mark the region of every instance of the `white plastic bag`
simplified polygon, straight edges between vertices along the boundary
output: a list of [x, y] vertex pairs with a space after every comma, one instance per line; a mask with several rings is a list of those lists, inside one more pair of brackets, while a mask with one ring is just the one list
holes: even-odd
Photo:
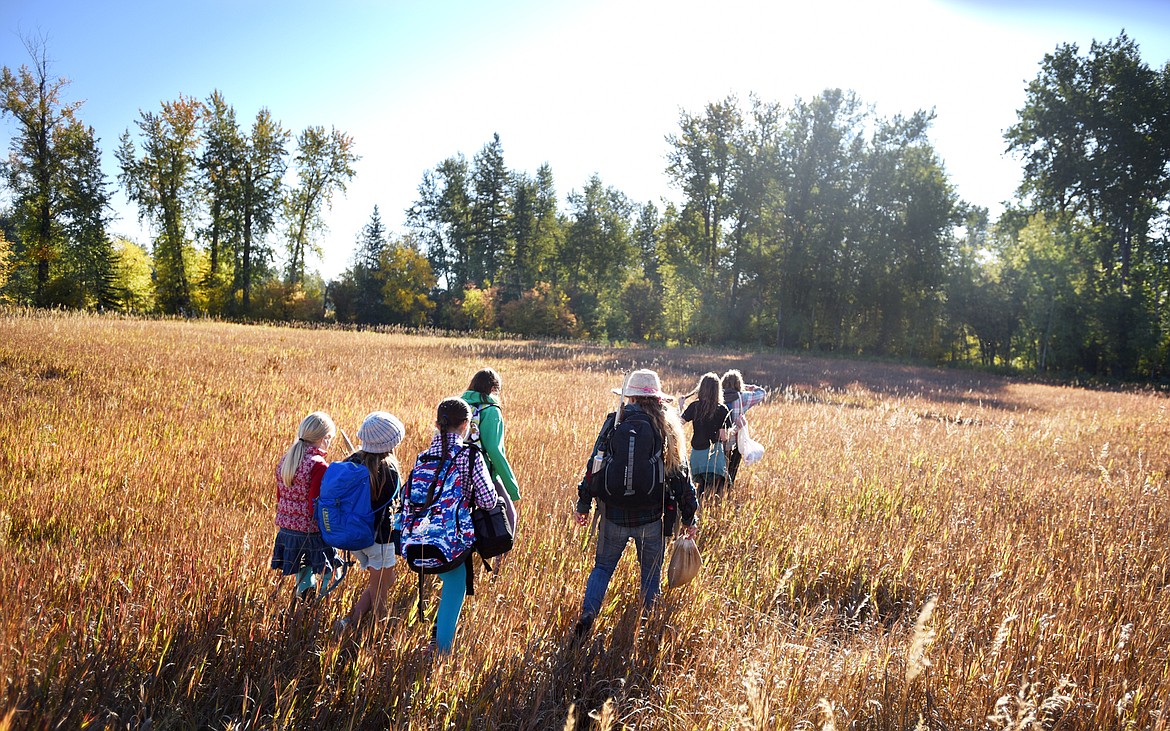
[[752, 439], [749, 433], [748, 425], [745, 422], [739, 429], [737, 435], [737, 445], [739, 450], [746, 465], [751, 465], [758, 461], [763, 457], [765, 449], [763, 445]]

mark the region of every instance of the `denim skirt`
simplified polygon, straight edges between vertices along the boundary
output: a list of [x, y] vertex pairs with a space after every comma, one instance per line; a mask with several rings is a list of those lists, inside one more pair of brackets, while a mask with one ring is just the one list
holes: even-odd
[[321, 573], [327, 565], [333, 567], [340, 564], [335, 549], [325, 544], [320, 533], [307, 533], [280, 527], [275, 539], [270, 568], [281, 571], [283, 575], [294, 575], [302, 566], [309, 566], [314, 573]]

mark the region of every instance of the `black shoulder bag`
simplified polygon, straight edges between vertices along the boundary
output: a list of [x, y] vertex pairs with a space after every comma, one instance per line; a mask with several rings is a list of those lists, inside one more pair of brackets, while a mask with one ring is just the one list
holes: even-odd
[[[486, 560], [503, 554], [511, 550], [514, 544], [514, 526], [510, 524], [502, 499], [498, 499], [493, 507], [488, 510], [475, 505], [474, 488], [469, 484], [467, 488], [471, 489], [472, 519], [475, 536], [474, 549]], [[475, 455], [480, 453], [479, 447], [474, 447], [468, 463], [473, 465]]]

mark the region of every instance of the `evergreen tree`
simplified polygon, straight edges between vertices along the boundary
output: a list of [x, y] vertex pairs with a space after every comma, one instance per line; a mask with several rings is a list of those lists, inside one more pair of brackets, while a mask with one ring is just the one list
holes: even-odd
[[504, 164], [502, 147], [498, 134], [474, 157], [471, 181], [473, 193], [470, 214], [470, 236], [469, 279], [476, 286], [488, 286], [496, 281], [502, 264], [509, 253], [508, 187], [509, 183], [509, 174]]
[[384, 304], [382, 291], [384, 283], [382, 264], [388, 245], [387, 232], [382, 222], [379, 209], [375, 206], [368, 223], [364, 226], [357, 239], [352, 266], [352, 279], [354, 286], [354, 311], [357, 322], [374, 323], [383, 323], [388, 321], [388, 315]]
[[67, 152], [63, 157], [62, 201], [65, 273], [75, 294], [72, 300], [76, 307], [114, 309], [120, 306], [122, 297], [115, 283], [117, 258], [107, 234], [107, 226], [111, 218], [109, 183], [101, 166], [101, 154], [92, 128], [76, 124], [60, 131], [56, 145]]

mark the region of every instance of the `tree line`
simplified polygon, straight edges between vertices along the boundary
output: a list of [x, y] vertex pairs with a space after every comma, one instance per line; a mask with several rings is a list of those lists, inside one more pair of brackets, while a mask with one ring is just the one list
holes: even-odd
[[326, 283], [307, 266], [324, 229], [321, 215], [354, 177], [355, 142], [342, 132], [309, 126], [294, 139], [264, 108], [246, 129], [218, 91], [204, 101], [181, 97], [139, 117], [118, 143], [119, 182], [154, 231], [149, 253], [107, 236], [110, 191], [93, 133], [61, 97], [65, 81], [50, 78], [42, 46], [28, 43], [33, 65], [3, 72], [3, 111], [16, 126], [5, 178], [12, 203], [1, 219], [0, 290], [8, 300], [30, 304], [416, 326], [625, 341], [756, 345], [1056, 372], [1160, 379], [1170, 364], [1170, 246], [1167, 239], [1170, 198], [1170, 66], [1154, 70], [1142, 60], [1136, 43], [1125, 35], [1082, 51], [1069, 43], [1046, 55], [1004, 142], [1026, 165], [1019, 193], [996, 222], [986, 208], [960, 200], [928, 135], [933, 112], [882, 117], [854, 93], [833, 88], [790, 104], [729, 97], [680, 114], [678, 128], [668, 136], [664, 171], [681, 202], [636, 202], [595, 175], [561, 199], [548, 164], [532, 172], [508, 168], [498, 134], [470, 159], [458, 152], [423, 173], [401, 234], [388, 231], [376, 207], [357, 236], [348, 270]]

